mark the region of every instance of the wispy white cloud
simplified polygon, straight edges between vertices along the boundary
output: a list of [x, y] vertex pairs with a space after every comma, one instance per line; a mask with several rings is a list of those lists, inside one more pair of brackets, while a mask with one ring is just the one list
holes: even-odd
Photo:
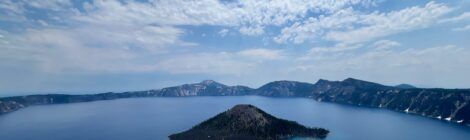
[[[6, 21], [23, 23], [30, 22], [34, 22], [34, 19], [30, 19], [25, 15], [28, 13], [35, 13], [28, 10], [31, 10], [31, 8], [37, 10], [46, 10], [50, 12], [55, 12], [56, 14], [60, 14], [63, 12], [70, 11], [70, 9], [73, 9], [73, 5], [71, 0], [4, 0], [0, 1], [0, 10], [3, 14], [0, 14], [0, 21]], [[75, 8], [74, 11], [76, 10]]]
[[[64, 23], [64, 25], [55, 26], [41, 19], [32, 21], [43, 26], [39, 28], [32, 27], [22, 32], [8, 34], [8, 38], [4, 41], [12, 44], [2, 46], [3, 49], [8, 48], [8, 52], [14, 52], [25, 58], [21, 58], [36, 64], [42, 71], [59, 72], [71, 70], [105, 72], [153, 71], [178, 70], [168, 64], [172, 61], [183, 60], [191, 57], [187, 55], [177, 58], [159, 56], [158, 54], [167, 52], [166, 46], [176, 46], [195, 45], [195, 43], [187, 42], [180, 39], [186, 32], [177, 26], [182, 25], [208, 25], [225, 26], [231, 28], [238, 28], [241, 34], [256, 36], [263, 34], [266, 26], [277, 26], [285, 24], [290, 21], [302, 19], [309, 11], [333, 12], [341, 9], [346, 6], [357, 5], [373, 5], [374, 2], [367, 0], [344, 0], [332, 2], [327, 0], [315, 1], [297, 1], [289, 2], [280, 0], [270, 1], [230, 1], [224, 2], [216, 0], [190, 1], [179, 0], [171, 1], [152, 1], [148, 2], [132, 1], [107, 1], [99, 0], [80, 2], [74, 4], [81, 4], [83, 10], [74, 7], [71, 0], [27, 1], [0, 1], [0, 8], [11, 13], [16, 17], [26, 17], [26, 13], [29, 7], [46, 10], [48, 18], [55, 19]], [[225, 67], [229, 64], [236, 66], [249, 66], [252, 62], [257, 63], [263, 60], [274, 60], [284, 58], [281, 50], [256, 49], [220, 54], [202, 54], [195, 56], [209, 61], [211, 65], [200, 65], [200, 67], [192, 68], [200, 72], [208, 68]], [[148, 53], [158, 55], [150, 57], [151, 60], [144, 60]], [[223, 36], [227, 34], [229, 30], [225, 29], [218, 32]], [[20, 59], [15, 55], [8, 55], [8, 59]], [[242, 61], [235, 60], [242, 57]], [[153, 60], [158, 58], [163, 60]]]
[[377, 50], [387, 50], [397, 46], [398, 46], [402, 45], [398, 42], [389, 40], [380, 40], [375, 42], [372, 44], [372, 48], [373, 47]]
[[451, 11], [451, 8], [444, 4], [431, 1], [424, 6], [415, 6], [399, 10], [386, 13], [373, 12], [373, 13], [366, 14], [356, 11], [351, 8], [343, 9], [333, 14], [316, 18], [310, 18], [303, 22], [298, 22], [289, 27], [284, 28], [279, 36], [274, 39], [278, 43], [292, 42], [297, 43], [302, 43], [306, 40], [324, 39], [334, 41], [348, 43], [355, 43], [367, 41], [378, 38], [398, 33], [426, 27], [432, 24], [443, 15]]
[[450, 8], [444, 4], [441, 4], [433, 2], [430, 2], [423, 7], [417, 7], [417, 6], [408, 8], [398, 11], [391, 12], [386, 14], [381, 14], [375, 13], [365, 16], [362, 20], [367, 26], [356, 29], [345, 31], [336, 31], [326, 34], [326, 39], [331, 40], [352, 43], [360, 42], [382, 37], [398, 33], [426, 27], [430, 25], [443, 15], [451, 11], [451, 8]]
[[29, 0], [22, 3], [32, 7], [43, 9], [45, 9], [57, 11], [64, 10], [64, 9], [72, 7], [73, 3], [73, 1], [71, 0]]
[[303, 61], [322, 61], [325, 59], [331, 59], [337, 57], [335, 56], [340, 56], [345, 54], [347, 52], [353, 51], [363, 46], [361, 45], [363, 44], [357, 44], [353, 45], [347, 44], [336, 44], [336, 45], [329, 47], [314, 47], [309, 50], [306, 54], [299, 57], [295, 60], [302, 62]]
[[[130, 44], [138, 42], [143, 46], [154, 45], [162, 45], [167, 40], [173, 41], [178, 38], [170, 31], [176, 29], [170, 28], [156, 29], [170, 34], [162, 34], [153, 39], [154, 42], [146, 42], [144, 38], [140, 38], [133, 33], [129, 31], [130, 36], [124, 35], [106, 35], [108, 31], [95, 30], [91, 33], [78, 29], [73, 33], [55, 29], [29, 30], [25, 34], [17, 35], [8, 34], [5, 38], [13, 42], [9, 44], [0, 43], [1, 55], [0, 60], [0, 64], [7, 65], [3, 62], [16, 62], [16, 64], [29, 64], [20, 67], [27, 67], [38, 72], [59, 74], [60, 73], [127, 73], [156, 72], [176, 74], [202, 74], [229, 75], [233, 74], [238, 75], [249, 73], [258, 68], [266, 61], [277, 60], [285, 58], [285, 53], [281, 50], [259, 49], [250, 49], [233, 52], [218, 52], [210, 53], [206, 52], [192, 53], [181, 53], [183, 54], [161, 52], [156, 50], [149, 52], [147, 48], [139, 49], [126, 47]], [[110, 39], [109, 42], [116, 39], [121, 41], [107, 44], [106, 39], [99, 36], [116, 37]], [[99, 44], [103, 45], [100, 47], [94, 47]], [[2, 35], [0, 41], [5, 40]], [[143, 34], [148, 38], [150, 35]], [[139, 41], [131, 39], [141, 39]], [[171, 37], [166, 39], [163, 37]]]
[[257, 70], [266, 68], [262, 65], [271, 61], [276, 61], [284, 59], [288, 57], [283, 50], [268, 49], [258, 48], [253, 49], [249, 49], [243, 50], [236, 52], [225, 52], [205, 53], [187, 54], [172, 56], [155, 64], [154, 67], [155, 70], [165, 72], [167, 73], [200, 74], [233, 75], [247, 75], [252, 74]]
[[251, 49], [243, 50], [237, 53], [237, 54], [242, 56], [243, 57], [247, 57], [259, 60], [266, 60], [264, 59], [271, 60], [282, 59], [286, 57], [283, 51], [281, 50], [275, 50], [259, 48], [253, 48], [255, 49]]
[[456, 31], [470, 31], [470, 25], [467, 25], [463, 27], [454, 28], [451, 30]]
[[[69, 44], [55, 44], [55, 42], [63, 42], [63, 40], [54, 39], [54, 37], [68, 37], [64, 40], [72, 40], [79, 43], [83, 47], [110, 48], [141, 48], [153, 51], [157, 51], [169, 44], [174, 45], [182, 45], [184, 42], [180, 40], [179, 36], [183, 34], [183, 31], [177, 28], [166, 26], [145, 26], [139, 27], [131, 26], [109, 27], [105, 27], [90, 25], [85, 26], [71, 29], [48, 28], [42, 29], [31, 29], [24, 33], [18, 35], [23, 35], [27, 38], [33, 39], [35, 40], [26, 40], [18, 43], [27, 43], [32, 46], [39, 44], [44, 44], [43, 42], [49, 39], [46, 45], [54, 45], [66, 47]], [[53, 38], [49, 36], [55, 35]]]
[[257, 27], [241, 27], [239, 31], [240, 31], [241, 34], [252, 36], [256, 36], [264, 34], [264, 30], [263, 27], [259, 26], [255, 26]]
[[[32, 68], [27, 68], [48, 73], [84, 73], [127, 72], [142, 72], [147, 71], [148, 65], [152, 65], [158, 55], [167, 53], [165, 45], [193, 45], [179, 41], [179, 36], [183, 31], [172, 27], [159, 27], [151, 26], [139, 28], [121, 28], [118, 30], [104, 27], [100, 28], [93, 26], [88, 26], [66, 30], [52, 28], [40, 29], [28, 29], [25, 33], [17, 34], [10, 33], [6, 35], [4, 40], [9, 43], [1, 43], [0, 46], [3, 55], [2, 60], [16, 62], [25, 61], [19, 64], [30, 63]], [[29, 67], [27, 64], [23, 67]]]
[[302, 43], [307, 40], [314, 40], [323, 35], [329, 30], [339, 29], [346, 28], [352, 28], [353, 23], [357, 22], [357, 13], [351, 8], [346, 8], [337, 11], [330, 15], [326, 16], [320, 16], [317, 18], [311, 17], [303, 21], [296, 22], [292, 25], [282, 29], [281, 34], [274, 38], [274, 41], [278, 43], [287, 43], [292, 42], [297, 44]]
[[246, 0], [221, 2], [217, 0], [187, 1], [179, 0], [173, 1], [152, 1], [148, 3], [129, 1], [124, 3], [117, 1], [96, 1], [85, 4], [87, 12], [76, 18], [77, 20], [107, 24], [111, 23], [148, 24], [175, 25], [212, 25], [231, 26], [238, 27], [240, 32], [247, 35], [260, 35], [265, 32], [263, 27], [273, 25], [277, 26], [285, 24], [290, 21], [298, 20], [305, 16], [310, 11], [333, 12], [347, 6], [358, 5], [364, 5], [369, 6], [375, 3], [369, 0], [350, 0], [330, 1], [326, 0], [314, 1], [305, 0], [293, 1], [274, 0], [274, 1], [267, 0], [255, 1]]
[[155, 71], [159, 71], [167, 73], [178, 74], [198, 74], [221, 75], [240, 75], [252, 72], [254, 68], [258, 67], [255, 63], [248, 61], [244, 61], [240, 59], [234, 58], [233, 54], [222, 52], [218, 53], [204, 53], [192, 54], [180, 55], [172, 57], [161, 61], [151, 67]]
[[226, 36], [229, 31], [228, 29], [223, 29], [219, 31], [218, 34], [222, 37]]
[[26, 0], [28, 1], [22, 0], [4, 0], [0, 2], [0, 9], [18, 14], [23, 14], [27, 12], [27, 8], [31, 7], [32, 8], [42, 9], [49, 10], [53, 10], [57, 11], [61, 9], [68, 8], [72, 5], [72, 1], [68, 0]]
[[455, 22], [466, 20], [470, 20], [470, 12], [465, 12], [457, 16], [443, 19], [438, 22], [440, 23]]

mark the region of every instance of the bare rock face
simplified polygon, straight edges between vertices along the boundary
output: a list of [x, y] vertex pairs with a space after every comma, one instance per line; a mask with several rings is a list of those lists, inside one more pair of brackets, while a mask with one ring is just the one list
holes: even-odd
[[299, 97], [311, 95], [312, 92], [314, 88], [314, 85], [309, 83], [300, 82], [292, 81], [275, 81], [264, 85], [257, 89], [253, 91], [253, 94], [264, 96], [275, 97]]
[[0, 115], [3, 114], [10, 112], [12, 112], [22, 108], [24, 107], [26, 107], [21, 104], [14, 101], [0, 101]]
[[246, 95], [250, 94], [252, 89], [248, 87], [244, 86], [228, 86], [217, 82], [212, 80], [205, 80], [201, 82], [193, 84], [186, 84], [179, 86], [164, 88], [160, 90], [159, 91], [158, 95], [163, 96], [231, 96]]
[[387, 109], [395, 111], [418, 115], [437, 119], [450, 122], [462, 124], [470, 126], [470, 89], [450, 89], [428, 88], [402, 88], [382, 85], [375, 83], [349, 78], [341, 81], [334, 81], [320, 80], [315, 84], [315, 88], [309, 97], [319, 101], [332, 102], [357, 106], [362, 106]]
[[231, 140], [245, 139], [252, 140], [281, 139], [295, 137], [325, 138], [329, 132], [329, 131], [322, 128], [309, 128], [292, 121], [280, 119], [268, 114], [267, 113], [252, 105], [237, 105], [232, 108], [214, 117], [207, 120], [187, 131], [169, 136], [170, 139], [175, 140], [185, 139], [202, 140], [211, 139], [218, 140], [220, 139]]

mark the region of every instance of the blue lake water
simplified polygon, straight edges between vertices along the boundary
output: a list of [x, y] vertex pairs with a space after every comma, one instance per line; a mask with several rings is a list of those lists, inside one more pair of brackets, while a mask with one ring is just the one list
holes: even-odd
[[79, 103], [55, 105], [32, 106], [15, 112], [0, 116], [0, 139], [5, 140], [101, 140], [107, 139], [118, 140], [152, 140], [167, 139], [168, 135], [186, 130], [202, 121], [228, 109], [237, 104], [252, 104], [273, 115], [280, 118], [296, 121], [304, 125], [322, 127], [331, 131], [326, 140], [397, 140], [414, 140], [418, 139], [435, 140], [470, 140], [470, 128], [465, 126], [457, 125], [422, 117], [380, 109], [363, 108], [336, 104], [319, 102], [305, 98], [272, 98], [253, 96], [240, 96], [238, 97], [177, 97], [137, 98]]

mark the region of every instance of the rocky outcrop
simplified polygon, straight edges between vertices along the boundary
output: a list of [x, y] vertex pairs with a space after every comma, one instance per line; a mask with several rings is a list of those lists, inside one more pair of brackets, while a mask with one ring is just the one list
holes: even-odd
[[391, 110], [424, 116], [457, 123], [470, 125], [470, 106], [468, 105], [470, 102], [470, 90], [464, 89], [427, 89], [413, 88], [407, 89], [391, 87], [364, 81], [350, 78], [343, 81], [320, 81], [315, 84], [315, 88], [310, 97], [319, 101], [333, 102], [337, 103], [378, 108], [383, 108]]
[[199, 140], [219, 140], [223, 139], [228, 140], [237, 140], [241, 139], [258, 140], [263, 140], [286, 139], [292, 137], [324, 138], [326, 137], [329, 132], [328, 130], [321, 128], [309, 128], [292, 121], [285, 120], [277, 118], [267, 113], [252, 105], [237, 105], [229, 110], [219, 114], [214, 117], [207, 120], [187, 131], [169, 136], [170, 140], [184, 140], [188, 139]]
[[199, 83], [193, 84], [187, 84], [179, 86], [164, 88], [160, 90], [159, 91], [158, 96], [233, 96], [246, 95], [250, 94], [253, 89], [250, 88], [245, 86], [229, 86], [210, 80], [206, 80]]
[[24, 107], [24, 105], [16, 102], [14, 101], [0, 101], [0, 115], [6, 113], [15, 111]]
[[259, 88], [253, 91], [255, 95], [267, 96], [272, 97], [300, 97], [307, 96], [311, 95], [311, 94], [314, 89], [314, 85], [309, 83], [300, 82], [292, 81], [274, 81], [262, 86]]

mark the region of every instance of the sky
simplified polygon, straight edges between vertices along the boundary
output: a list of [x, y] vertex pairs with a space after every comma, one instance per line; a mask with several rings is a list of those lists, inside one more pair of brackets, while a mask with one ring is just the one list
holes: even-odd
[[420, 0], [274, 0], [270, 1], [262, 0], [105, 0], [1, 0], [0, 5], [0, 96], [39, 93], [91, 93], [113, 91], [128, 91], [154, 89], [210, 79], [229, 85], [245, 85], [255, 88], [272, 81], [281, 80], [290, 80], [314, 83], [319, 79], [340, 80], [350, 77], [390, 85], [406, 83], [421, 87], [470, 88], [470, 0], [438, 0], [434, 1]]

